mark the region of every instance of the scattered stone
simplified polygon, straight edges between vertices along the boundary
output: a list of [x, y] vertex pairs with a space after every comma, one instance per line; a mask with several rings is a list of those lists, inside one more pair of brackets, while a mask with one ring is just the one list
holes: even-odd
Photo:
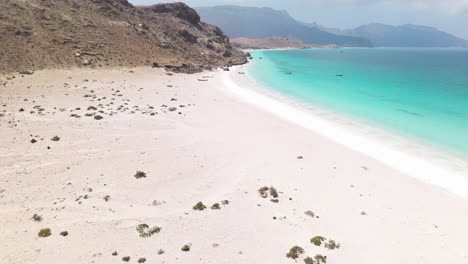
[[32, 75], [36, 72], [32, 71], [20, 71], [19, 74], [24, 75]]
[[145, 172], [141, 171], [137, 171], [135, 175], [133, 176], [137, 179], [146, 178], [146, 176], [147, 176]]
[[32, 218], [33, 220], [37, 222], [41, 222], [43, 219], [40, 215], [36, 214], [34, 214]]
[[311, 217], [315, 217], [315, 215], [312, 211], [308, 210], [309, 211], [306, 211], [303, 213]]

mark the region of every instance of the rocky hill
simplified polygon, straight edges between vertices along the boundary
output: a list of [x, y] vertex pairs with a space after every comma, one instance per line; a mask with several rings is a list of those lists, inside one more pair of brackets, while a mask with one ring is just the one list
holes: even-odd
[[197, 12], [182, 3], [160, 4], [148, 7], [135, 7], [125, 0], [1, 0], [0, 6], [0, 73], [50, 68], [75, 67], [109, 67], [150, 65], [159, 66], [170, 65], [173, 70], [191, 72], [210, 67], [226, 66], [245, 62], [245, 57], [243, 53], [230, 45], [228, 37], [217, 27], [201, 22]]

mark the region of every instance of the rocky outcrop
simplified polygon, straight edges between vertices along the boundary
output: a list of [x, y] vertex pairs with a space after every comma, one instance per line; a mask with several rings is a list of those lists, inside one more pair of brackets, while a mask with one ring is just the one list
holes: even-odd
[[183, 3], [161, 4], [148, 7], [135, 7], [125, 0], [1, 0], [0, 5], [0, 73], [51, 68], [76, 67], [127, 67], [147, 65], [170, 65], [191, 73], [196, 69], [205, 69], [209, 67], [223, 67], [246, 62], [245, 55], [239, 50], [231, 46], [229, 39], [219, 28], [202, 22], [197, 12]]
[[186, 4], [182, 3], [176, 3], [172, 4], [169, 3], [165, 4], [158, 4], [148, 8], [145, 8], [145, 10], [156, 13], [169, 13], [176, 17], [183, 19], [191, 23], [192, 24], [196, 25], [201, 22], [200, 21], [200, 17], [198, 13], [193, 9], [188, 7]]

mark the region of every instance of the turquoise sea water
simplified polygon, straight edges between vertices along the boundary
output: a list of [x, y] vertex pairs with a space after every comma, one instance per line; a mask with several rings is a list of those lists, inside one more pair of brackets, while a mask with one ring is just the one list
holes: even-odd
[[367, 48], [363, 49], [316, 49], [306, 50], [252, 51], [254, 61], [248, 73], [266, 87], [306, 103], [339, 113], [417, 140], [464, 157], [468, 157], [468, 49], [442, 49]]

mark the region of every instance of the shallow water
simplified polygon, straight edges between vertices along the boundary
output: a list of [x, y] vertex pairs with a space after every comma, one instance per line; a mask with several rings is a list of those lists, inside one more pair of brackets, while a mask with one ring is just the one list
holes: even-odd
[[249, 74], [265, 86], [297, 100], [354, 118], [447, 151], [463, 157], [468, 157], [468, 49], [417, 49], [397, 48], [355, 49], [322, 49], [267, 51], [253, 51], [254, 61], [249, 70]]

